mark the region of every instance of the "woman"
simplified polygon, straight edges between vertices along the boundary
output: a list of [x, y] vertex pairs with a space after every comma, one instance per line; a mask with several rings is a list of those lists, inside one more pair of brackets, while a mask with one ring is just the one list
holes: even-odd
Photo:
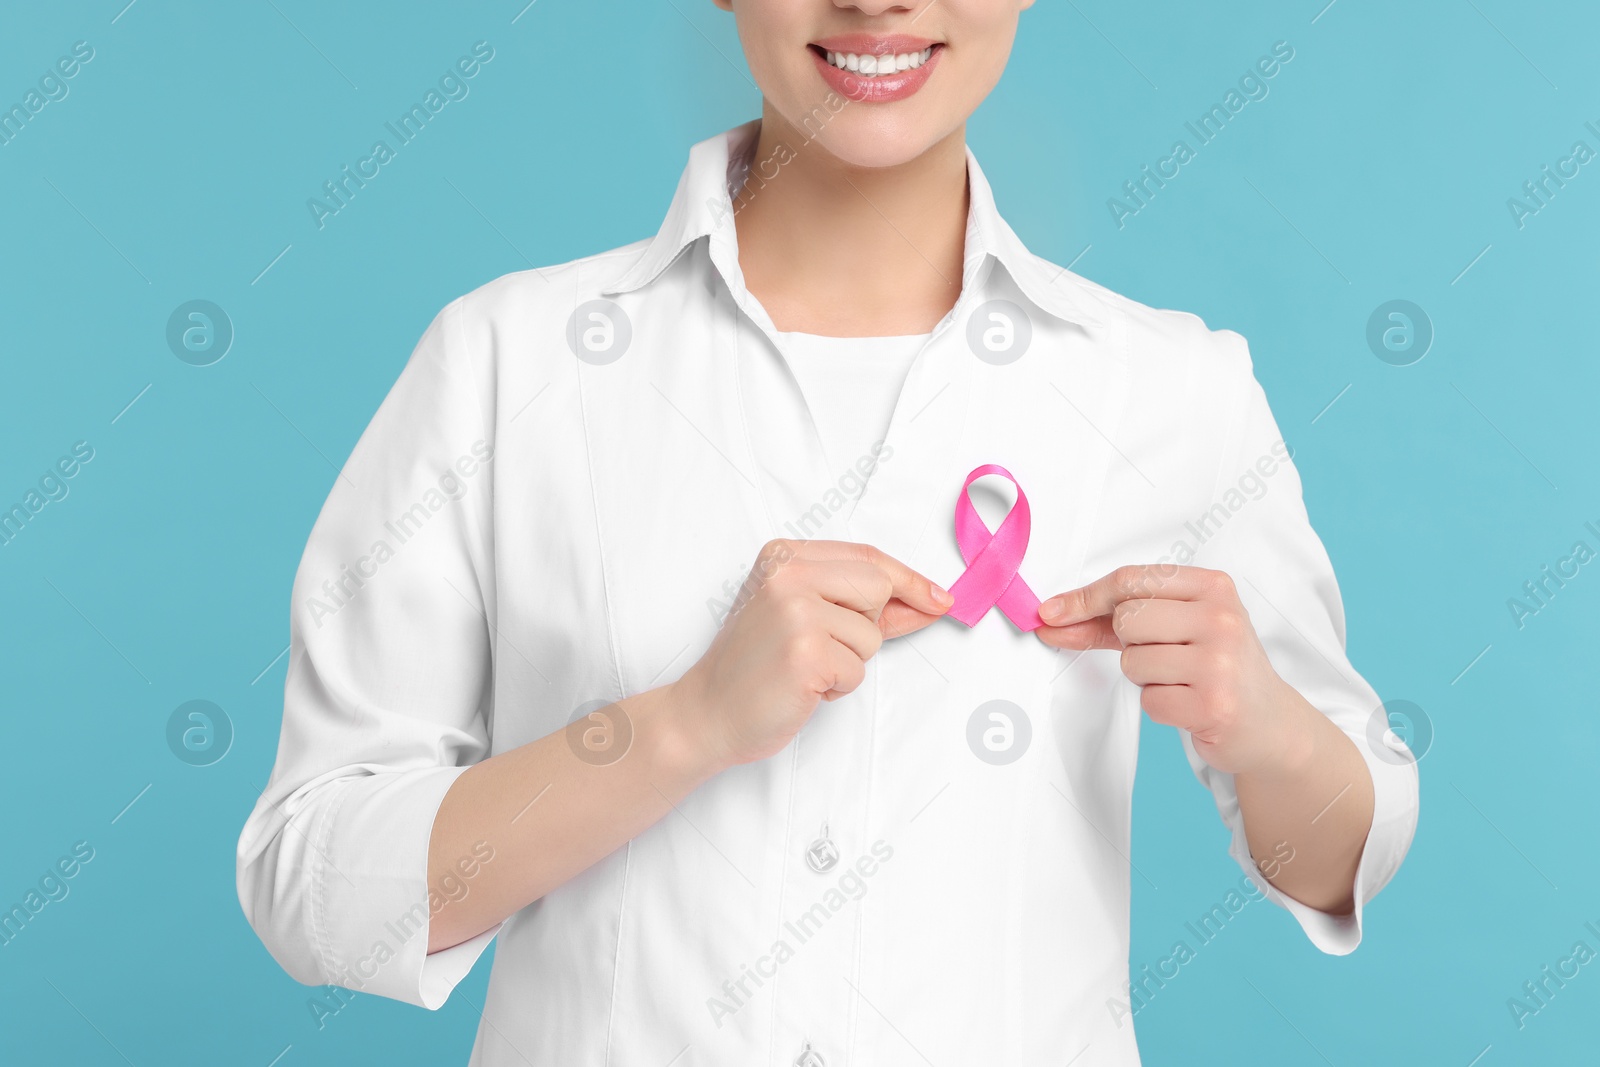
[[[1030, 254], [1001, 218], [964, 137], [966, 120], [1002, 74], [1025, 0], [944, 0], [916, 8], [867, 0], [717, 0], [732, 13], [763, 100], [761, 119], [697, 144], [657, 236], [598, 256], [498, 279], [442, 310], [349, 459], [313, 531], [295, 583], [293, 647], [277, 768], [239, 844], [239, 890], [249, 921], [290, 974], [437, 1008], [493, 938], [499, 945], [473, 1064], [1137, 1064], [1130, 1009], [1160, 976], [1127, 976], [1130, 806], [1141, 712], [1174, 727], [1232, 834], [1232, 855], [1324, 952], [1355, 948], [1363, 906], [1396, 871], [1416, 824], [1416, 775], [1408, 754], [1366, 740], [1379, 700], [1345, 659], [1339, 591], [1241, 337], [1125, 299]], [[957, 520], [970, 482], [985, 513]]]

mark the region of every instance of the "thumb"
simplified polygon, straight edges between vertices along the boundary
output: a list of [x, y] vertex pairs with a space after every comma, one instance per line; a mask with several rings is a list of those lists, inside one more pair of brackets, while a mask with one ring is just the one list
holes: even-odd
[[891, 599], [886, 604], [877, 621], [883, 636], [887, 639], [909, 635], [926, 627], [941, 618], [944, 611], [934, 614], [919, 610], [897, 599]]

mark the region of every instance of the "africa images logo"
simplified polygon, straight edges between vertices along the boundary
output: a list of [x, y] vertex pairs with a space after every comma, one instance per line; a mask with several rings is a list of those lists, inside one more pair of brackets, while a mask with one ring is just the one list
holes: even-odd
[[385, 128], [395, 141], [392, 146], [386, 138], [375, 141], [367, 155], [357, 160], [353, 170], [350, 164], [343, 165], [338, 176], [323, 183], [323, 198], [311, 197], [305, 203], [318, 230], [325, 229], [327, 219], [340, 213], [368, 183], [381, 173], [382, 168], [397, 158], [399, 150], [416, 139], [434, 116], [440, 114], [449, 103], [465, 100], [471, 91], [469, 83], [495, 56], [495, 49], [486, 41], [478, 41], [472, 48], [471, 55], [461, 56], [454, 65], [437, 79], [436, 87], [428, 87], [420, 102], [415, 102], [395, 120], [385, 123]]

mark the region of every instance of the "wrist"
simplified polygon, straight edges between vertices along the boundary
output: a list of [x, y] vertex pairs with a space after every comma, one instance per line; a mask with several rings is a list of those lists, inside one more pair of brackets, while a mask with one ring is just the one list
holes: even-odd
[[1320, 726], [1327, 726], [1327, 720], [1291, 686], [1281, 680], [1272, 711], [1277, 725], [1274, 741], [1258, 766], [1243, 772], [1254, 778], [1263, 779], [1289, 780], [1301, 777], [1316, 763], [1320, 746]]
[[643, 712], [647, 719], [643, 731], [650, 737], [651, 759], [657, 773], [689, 790], [715, 776], [730, 765], [700, 721], [697, 710], [703, 706], [687, 677], [643, 694]]

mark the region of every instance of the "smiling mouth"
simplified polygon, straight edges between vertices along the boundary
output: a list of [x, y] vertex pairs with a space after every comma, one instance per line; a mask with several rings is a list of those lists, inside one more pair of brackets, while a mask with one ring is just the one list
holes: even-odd
[[831, 66], [866, 77], [879, 77], [891, 75], [918, 68], [928, 61], [940, 45], [934, 45], [914, 52], [876, 55], [829, 51], [811, 44], [810, 49]]

